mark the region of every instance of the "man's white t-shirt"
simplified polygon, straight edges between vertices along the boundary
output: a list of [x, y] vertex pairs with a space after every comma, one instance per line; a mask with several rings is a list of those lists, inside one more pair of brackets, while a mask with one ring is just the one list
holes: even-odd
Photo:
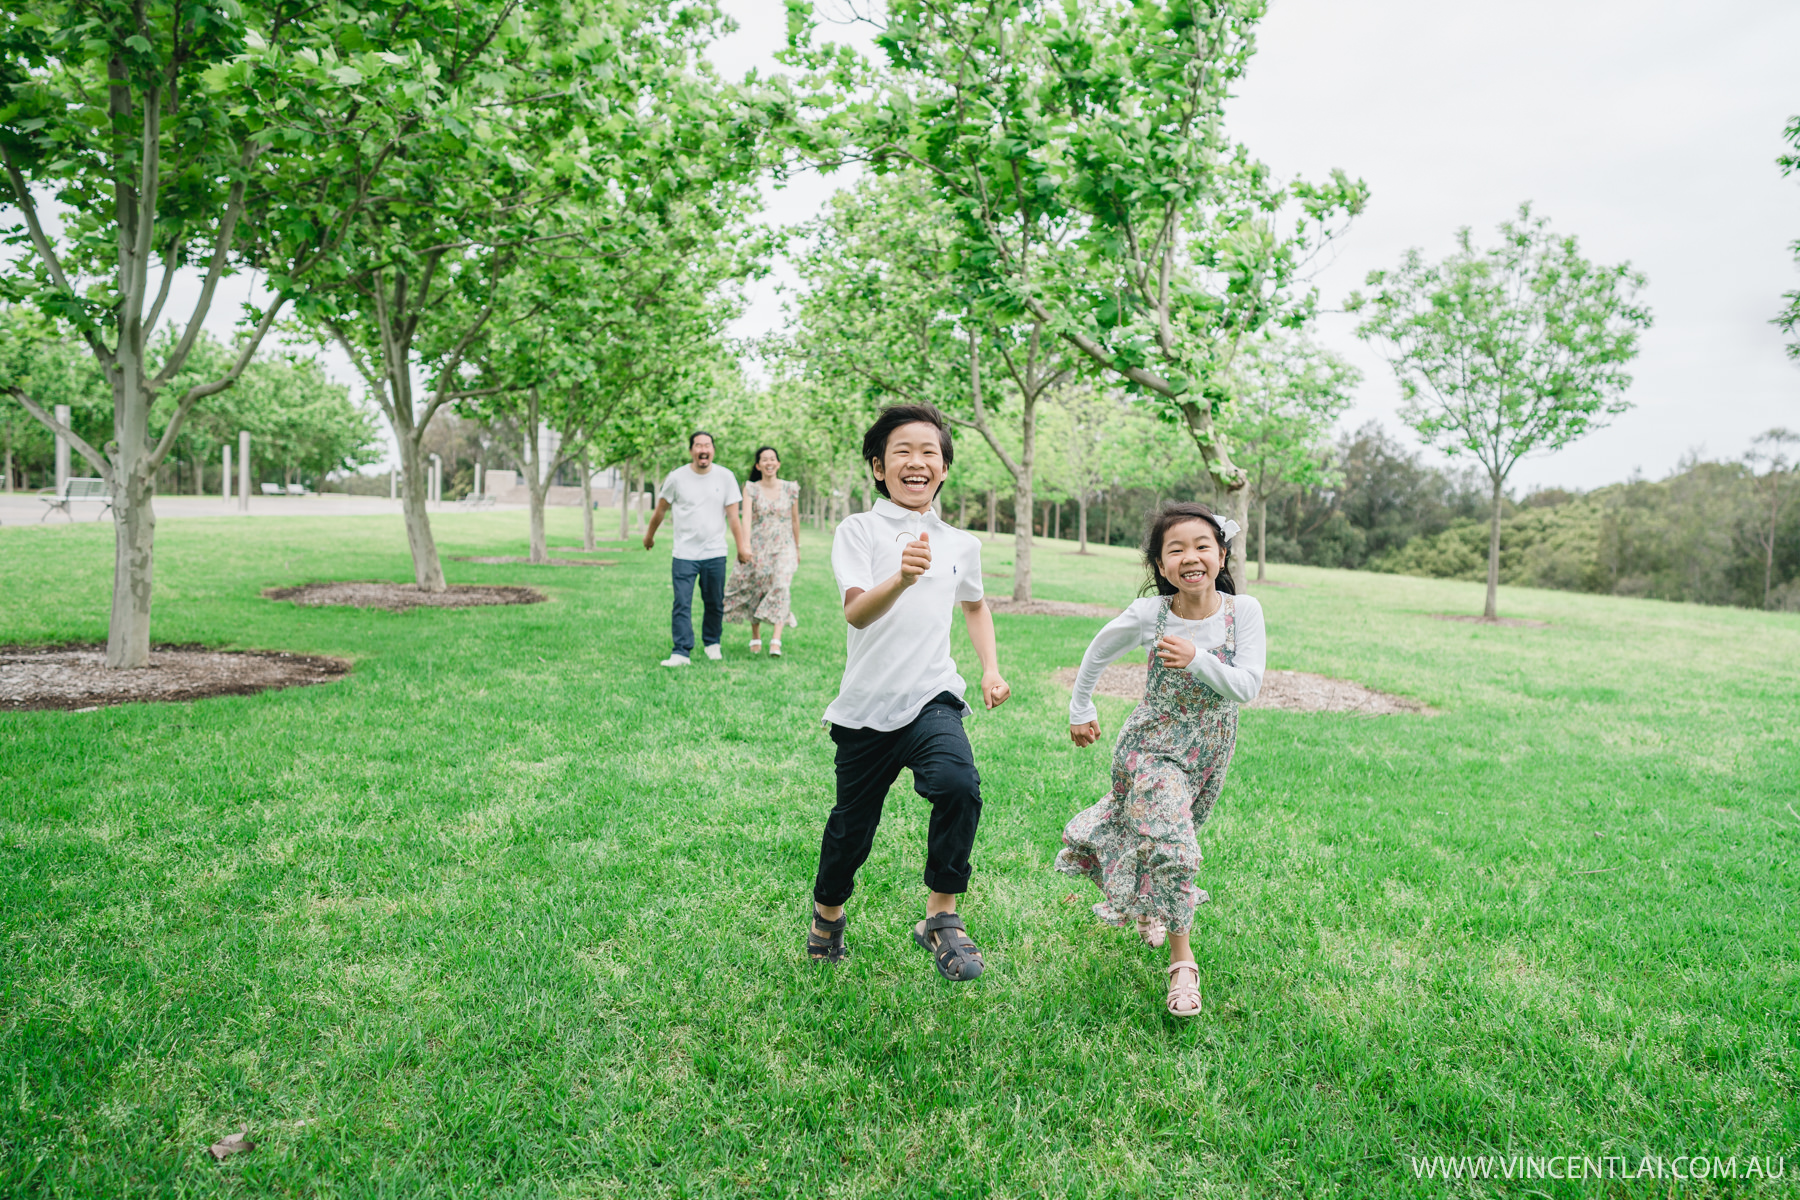
[[847, 627], [847, 660], [840, 691], [823, 716], [826, 723], [888, 732], [908, 725], [936, 695], [948, 691], [961, 698], [966, 687], [950, 653], [950, 628], [959, 603], [984, 599], [979, 539], [940, 520], [934, 513], [913, 513], [883, 498], [868, 512], [851, 515], [836, 528], [831, 562], [841, 596], [853, 587], [867, 591], [898, 572], [903, 548], [922, 532], [930, 533], [931, 568], [897, 598], [891, 609], [864, 629]]
[[715, 463], [705, 474], [695, 472], [691, 463], [676, 469], [667, 476], [659, 492], [659, 498], [670, 503], [674, 530], [673, 558], [691, 560], [706, 560], [727, 555], [727, 535], [726, 506], [740, 502], [743, 496], [731, 471]]

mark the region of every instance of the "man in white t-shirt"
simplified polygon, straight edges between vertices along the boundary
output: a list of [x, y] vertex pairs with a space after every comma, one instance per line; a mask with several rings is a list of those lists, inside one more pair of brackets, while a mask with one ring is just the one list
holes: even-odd
[[737, 512], [742, 495], [732, 471], [714, 464], [714, 442], [711, 434], [698, 430], [690, 436], [690, 464], [670, 472], [659, 489], [658, 502], [642, 540], [645, 550], [653, 549], [657, 528], [673, 508], [675, 535], [672, 565], [674, 597], [672, 616], [673, 654], [660, 665], [671, 668], [689, 665], [694, 642], [691, 614], [693, 586], [699, 580], [703, 604], [702, 642], [708, 659], [720, 660], [726, 575], [726, 532], [728, 528], [740, 563], [750, 562]]
[[963, 726], [965, 684], [949, 651], [952, 617], [959, 604], [982, 671], [981, 692], [989, 710], [1006, 701], [1010, 689], [999, 673], [992, 615], [984, 601], [979, 539], [942, 521], [930, 509], [954, 457], [951, 432], [942, 416], [928, 405], [885, 408], [865, 436], [862, 451], [882, 498], [870, 512], [851, 515], [836, 528], [831, 559], [848, 623], [846, 665], [839, 694], [823, 714], [836, 748], [836, 802], [823, 833], [807, 949], [812, 960], [834, 964], [846, 956], [844, 905], [853, 891], [855, 873], [868, 858], [888, 790], [903, 767], [912, 770], [914, 790], [932, 803], [924, 881], [929, 891], [925, 919], [914, 928], [914, 940], [931, 954], [942, 976], [954, 982], [972, 980], [983, 971], [983, 959], [956, 912], [957, 897], [968, 889], [970, 856], [981, 812], [980, 780]]

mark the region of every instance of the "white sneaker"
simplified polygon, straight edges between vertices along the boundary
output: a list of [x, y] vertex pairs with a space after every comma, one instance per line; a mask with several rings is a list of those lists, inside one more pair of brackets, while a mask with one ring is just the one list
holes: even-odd
[[689, 656], [677, 653], [674, 653], [668, 658], [662, 661], [659, 665], [670, 668], [686, 666], [690, 664]]
[[707, 658], [714, 661], [718, 661], [722, 660], [722, 649], [720, 645], [715, 644], [705, 646], [704, 650]]

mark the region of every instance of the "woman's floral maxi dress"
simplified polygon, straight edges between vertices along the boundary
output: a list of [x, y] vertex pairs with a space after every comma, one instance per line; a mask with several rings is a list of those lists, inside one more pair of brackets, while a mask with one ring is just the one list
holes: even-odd
[[[1238, 706], [1186, 671], [1163, 666], [1152, 647], [1145, 698], [1121, 729], [1113, 754], [1113, 788], [1101, 801], [1077, 814], [1066, 826], [1056, 870], [1093, 879], [1106, 899], [1094, 909], [1108, 923], [1124, 925], [1141, 916], [1158, 920], [1177, 935], [1190, 931], [1200, 893], [1194, 884], [1201, 860], [1196, 831], [1207, 820], [1221, 792], [1235, 744]], [[1226, 629], [1224, 646], [1208, 651], [1230, 666], [1236, 652], [1234, 597], [1222, 594]], [[1164, 597], [1158, 614], [1153, 642], [1163, 637], [1171, 599]]]
[[750, 540], [752, 563], [740, 565], [730, 578], [725, 597], [724, 620], [732, 623], [771, 622], [777, 638], [782, 627], [793, 622], [790, 611], [790, 584], [799, 562], [792, 528], [792, 509], [797, 502], [800, 486], [797, 482], [781, 480], [775, 500], [766, 500], [762, 483], [748, 483], [745, 489], [752, 501], [752, 526]]

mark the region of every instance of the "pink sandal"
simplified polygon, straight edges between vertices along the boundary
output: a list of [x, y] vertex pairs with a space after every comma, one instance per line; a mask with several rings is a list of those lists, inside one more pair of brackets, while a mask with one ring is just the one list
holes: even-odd
[[[1198, 987], [1197, 962], [1191, 960], [1171, 963], [1166, 970], [1170, 977], [1166, 1003], [1167, 1011], [1175, 1017], [1193, 1017], [1201, 1012], [1201, 999]], [[1193, 981], [1190, 985], [1183, 983], [1178, 973], [1185, 970], [1193, 972]]]

